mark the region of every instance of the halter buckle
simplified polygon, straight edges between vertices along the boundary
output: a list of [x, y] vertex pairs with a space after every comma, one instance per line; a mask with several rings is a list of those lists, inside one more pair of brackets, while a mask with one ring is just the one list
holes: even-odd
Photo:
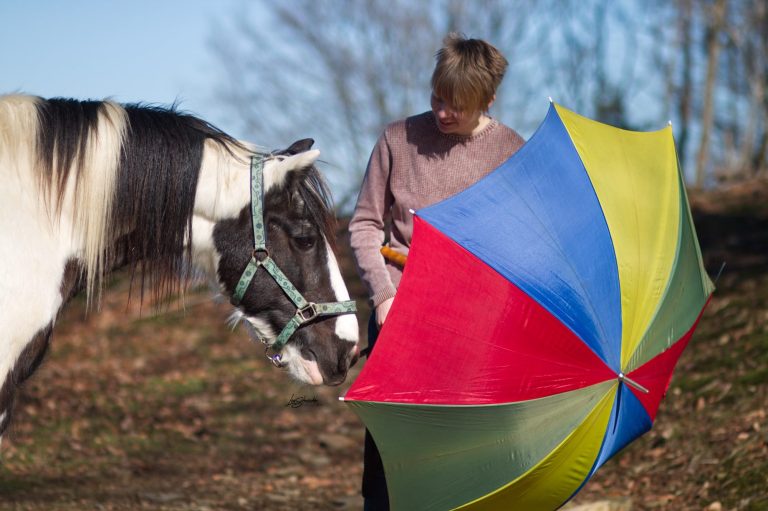
[[318, 316], [318, 313], [314, 302], [309, 302], [306, 306], [297, 310], [297, 315], [301, 320], [302, 324], [311, 320]]

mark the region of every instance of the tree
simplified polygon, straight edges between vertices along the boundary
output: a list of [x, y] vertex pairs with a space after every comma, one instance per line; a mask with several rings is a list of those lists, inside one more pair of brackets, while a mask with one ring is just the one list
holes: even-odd
[[740, 3], [743, 10], [740, 24], [745, 30], [737, 30], [733, 38], [740, 43], [734, 50], [740, 63], [743, 67], [744, 85], [738, 90], [747, 97], [747, 119], [740, 157], [741, 166], [745, 169], [746, 174], [753, 176], [761, 172], [768, 173], [768, 85], [768, 25], [768, 5], [763, 1], [755, 0]]
[[[297, 0], [288, 4], [259, 2], [255, 11], [244, 10], [230, 29], [220, 27], [213, 40], [213, 49], [225, 67], [227, 84], [218, 92], [222, 102], [239, 112], [248, 132], [269, 144], [286, 144], [297, 138], [312, 136], [320, 141], [326, 161], [334, 162], [328, 174], [334, 188], [342, 190], [340, 205], [344, 209], [354, 200], [365, 163], [377, 136], [388, 122], [425, 110], [429, 100], [429, 79], [433, 64], [433, 56], [443, 36], [451, 30], [460, 29], [468, 34], [478, 33], [504, 47], [511, 47], [511, 40], [524, 24], [507, 13], [514, 10], [513, 2], [485, 0], [469, 5], [455, 0], [433, 0], [423, 3], [400, 0], [362, 2], [351, 0]], [[354, 167], [341, 170], [338, 161]]]
[[[658, 14], [657, 44], [654, 49], [659, 69], [664, 69], [666, 88], [665, 93], [670, 118], [674, 118], [678, 153], [682, 164], [692, 172], [699, 187], [727, 178], [739, 178], [754, 175], [765, 166], [767, 108], [765, 86], [768, 79], [766, 3], [759, 0], [676, 0], [672, 2], [661, 1], [656, 5]], [[690, 166], [685, 164], [690, 156], [695, 157]]]
[[707, 18], [706, 34], [705, 38], [707, 62], [705, 78], [705, 88], [702, 99], [703, 103], [703, 111], [701, 121], [701, 133], [698, 154], [696, 162], [695, 184], [697, 188], [703, 188], [705, 181], [705, 174], [709, 156], [709, 151], [714, 120], [715, 85], [718, 69], [722, 44], [720, 39], [725, 27], [726, 12], [727, 4], [726, 0], [715, 0], [711, 6]]
[[295, 0], [279, 3], [262, 0], [246, 4], [231, 23], [217, 29], [212, 48], [224, 68], [220, 100], [241, 119], [248, 136], [272, 148], [309, 136], [316, 138], [327, 165], [326, 172], [341, 209], [349, 210], [354, 201], [370, 150], [386, 123], [427, 109], [433, 56], [445, 34], [452, 30], [488, 40], [505, 54], [511, 63], [491, 113], [528, 137], [544, 116], [547, 96], [584, 115], [629, 129], [657, 129], [672, 118], [682, 165], [695, 155], [698, 185], [705, 183], [710, 172], [738, 156], [746, 169], [764, 167], [768, 140], [766, 133], [766, 48], [768, 44], [766, 6], [764, 0], [657, 0], [652, 5], [634, 0], [505, 0], [420, 0]]

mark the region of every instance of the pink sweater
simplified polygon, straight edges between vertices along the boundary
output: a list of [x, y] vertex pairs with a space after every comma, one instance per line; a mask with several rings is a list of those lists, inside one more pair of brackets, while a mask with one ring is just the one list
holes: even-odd
[[438, 130], [433, 113], [429, 111], [388, 125], [373, 149], [349, 229], [351, 236], [351, 244], [361, 277], [367, 286], [373, 307], [394, 296], [402, 274], [400, 267], [384, 260], [379, 250], [385, 239], [385, 224], [390, 228], [389, 244], [391, 248], [406, 254], [411, 242], [413, 227], [413, 217], [409, 210], [417, 210], [449, 197], [470, 186], [500, 165], [522, 146], [524, 141], [515, 131], [493, 119], [480, 133], [467, 137], [444, 134]]

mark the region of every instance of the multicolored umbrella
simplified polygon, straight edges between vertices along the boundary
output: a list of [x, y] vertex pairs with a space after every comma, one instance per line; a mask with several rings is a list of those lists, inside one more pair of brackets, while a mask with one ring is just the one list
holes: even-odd
[[592, 121], [553, 103], [537, 132], [519, 151], [494, 172], [462, 193], [416, 213], [413, 240], [399, 291], [372, 355], [344, 399], [368, 426], [382, 454], [393, 509], [539, 510], [561, 507], [615, 453], [650, 428], [677, 361], [690, 339], [714, 287], [705, 272], [674, 147], [671, 127], [648, 133], [626, 131]]

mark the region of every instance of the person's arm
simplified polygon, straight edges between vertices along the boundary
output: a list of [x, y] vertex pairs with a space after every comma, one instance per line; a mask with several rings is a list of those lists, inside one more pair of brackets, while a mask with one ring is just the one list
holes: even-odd
[[381, 326], [394, 296], [396, 289], [386, 268], [380, 249], [385, 237], [385, 220], [390, 211], [393, 201], [390, 185], [390, 178], [392, 159], [386, 137], [382, 135], [377, 142], [371, 155], [353, 216], [349, 225], [350, 241], [361, 278], [366, 285], [373, 305], [376, 309], [377, 323]]

